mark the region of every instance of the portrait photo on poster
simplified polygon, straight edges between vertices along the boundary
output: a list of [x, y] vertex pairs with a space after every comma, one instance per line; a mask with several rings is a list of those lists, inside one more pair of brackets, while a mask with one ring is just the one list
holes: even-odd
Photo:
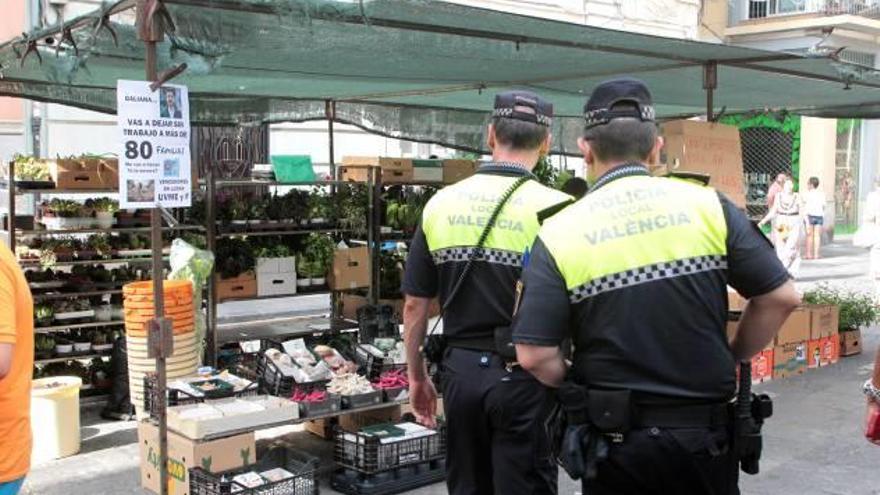
[[127, 182], [127, 203], [153, 203], [155, 200], [155, 180], [139, 180], [129, 179]]
[[159, 102], [160, 118], [181, 119], [183, 118], [182, 111], [181, 97], [179, 88], [171, 87], [162, 87]]

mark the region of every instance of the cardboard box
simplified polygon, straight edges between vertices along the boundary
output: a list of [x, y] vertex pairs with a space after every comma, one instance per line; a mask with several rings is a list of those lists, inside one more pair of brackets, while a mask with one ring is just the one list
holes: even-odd
[[386, 408], [377, 409], [361, 412], [344, 415], [339, 417], [339, 425], [343, 430], [353, 432], [357, 431], [364, 427], [379, 424], [400, 421], [402, 414], [402, 409], [400, 405], [394, 405]]
[[429, 160], [413, 160], [413, 181], [419, 183], [443, 183], [443, 160], [431, 159]]
[[811, 310], [804, 308], [799, 308], [792, 312], [780, 329], [776, 337], [775, 346], [781, 346], [792, 343], [804, 342], [810, 340], [811, 316]]
[[723, 124], [686, 120], [666, 122], [661, 127], [661, 132], [665, 140], [665, 162], [669, 170], [675, 172], [695, 172], [710, 175], [710, 185], [727, 196], [735, 204], [741, 208], [745, 208], [745, 192], [741, 142], [738, 127]]
[[[358, 166], [341, 166], [339, 169], [339, 180], [346, 182], [352, 182], [367, 183], [369, 180], [369, 173], [370, 167]], [[374, 170], [374, 180], [378, 180], [378, 170]]]
[[345, 249], [337, 249], [334, 254], [333, 264], [329, 279], [329, 285], [332, 290], [348, 290], [360, 288], [369, 287], [370, 283], [370, 262], [368, 247], [356, 247]]
[[840, 346], [839, 351], [839, 355], [844, 357], [856, 355], [862, 353], [862, 343], [860, 330], [848, 331], [840, 332], [839, 337]]
[[830, 305], [814, 305], [808, 307], [811, 313], [810, 340], [816, 340], [833, 336], [838, 333], [839, 319], [839, 307]]
[[[219, 472], [244, 466], [256, 462], [256, 453], [255, 434], [251, 432], [208, 442], [198, 442], [187, 439], [170, 431], [168, 437], [168, 470], [169, 474], [168, 487], [168, 495], [190, 495], [189, 468], [199, 466], [214, 472]], [[140, 454], [141, 486], [155, 493], [160, 493], [159, 474], [159, 460], [158, 427], [149, 422], [143, 422], [138, 425], [138, 437]]]
[[831, 336], [809, 341], [807, 354], [808, 362], [808, 368], [816, 368], [833, 364], [838, 361], [840, 349], [840, 341], [837, 335]]
[[777, 379], [804, 374], [807, 369], [807, 342], [800, 342], [798, 343], [791, 343], [775, 347], [773, 351], [773, 379]]
[[[342, 176], [344, 181], [353, 180], [357, 182], [365, 182], [367, 177], [367, 171], [362, 167], [378, 167], [381, 171], [381, 178], [384, 183], [407, 183], [413, 181], [413, 160], [404, 158], [371, 157], [355, 156], [347, 156], [343, 158], [342, 166], [343, 164]], [[364, 180], [354, 180], [355, 176]]]
[[56, 188], [61, 189], [87, 190], [104, 189], [118, 190], [119, 185], [118, 162], [114, 157], [106, 159], [61, 159], [50, 163], [49, 171]]
[[282, 258], [257, 258], [257, 296], [269, 296], [292, 295], [296, 294], [297, 289], [296, 284], [297, 279], [295, 257], [286, 257]]
[[459, 159], [450, 159], [446, 160], [443, 160], [443, 182], [447, 184], [452, 184], [461, 180], [469, 177], [474, 174], [477, 168], [477, 162], [473, 160]]
[[334, 429], [338, 424], [338, 418], [333, 418], [328, 418], [306, 421], [304, 424], [304, 430], [324, 439], [334, 439]]
[[218, 301], [236, 298], [252, 298], [257, 296], [258, 291], [256, 273], [251, 271], [242, 274], [237, 277], [222, 279], [218, 274], [216, 278], [217, 290], [217, 297]]

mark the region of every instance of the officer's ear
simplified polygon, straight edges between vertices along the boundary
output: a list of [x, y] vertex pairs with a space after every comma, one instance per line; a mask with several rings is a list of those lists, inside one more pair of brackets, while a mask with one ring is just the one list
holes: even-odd
[[583, 137], [579, 137], [577, 141], [578, 147], [582, 153], [584, 157], [586, 164], [589, 165], [594, 162], [594, 158], [592, 150], [588, 140]]
[[490, 150], [494, 151], [497, 143], [497, 139], [495, 133], [494, 125], [490, 123], [488, 127], [487, 138], [487, 145]]
[[538, 156], [548, 156], [550, 152], [552, 144], [552, 133], [548, 133], [542, 144], [539, 151], [540, 155]]
[[658, 135], [655, 140], [655, 144], [647, 159], [647, 164], [652, 166], [656, 166], [660, 164], [661, 152], [665, 144], [664, 138]]

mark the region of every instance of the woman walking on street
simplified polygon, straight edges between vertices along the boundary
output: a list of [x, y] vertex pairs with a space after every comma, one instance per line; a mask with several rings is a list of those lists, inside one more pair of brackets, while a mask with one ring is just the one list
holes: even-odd
[[808, 190], [804, 195], [804, 208], [807, 221], [806, 230], [806, 254], [805, 259], [818, 259], [820, 255], [821, 240], [824, 221], [824, 210], [826, 202], [826, 198], [824, 192], [819, 189], [819, 179], [816, 177], [811, 177], [808, 182]]
[[782, 191], [775, 196], [773, 205], [767, 215], [759, 222], [759, 227], [771, 221], [773, 226], [772, 230], [775, 235], [775, 245], [777, 255], [791, 275], [796, 278], [799, 271], [801, 256], [800, 248], [803, 237], [804, 223], [803, 210], [800, 195], [794, 191], [794, 182], [790, 178], [785, 181]]

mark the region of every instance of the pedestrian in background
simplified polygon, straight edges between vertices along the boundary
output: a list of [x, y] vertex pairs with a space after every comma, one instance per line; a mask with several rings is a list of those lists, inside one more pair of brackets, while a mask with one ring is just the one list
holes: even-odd
[[[509, 331], [519, 277], [539, 227], [538, 213], [571, 200], [570, 196], [541, 185], [531, 171], [550, 150], [552, 105], [534, 93], [519, 90], [497, 94], [492, 121], [488, 129], [488, 147], [492, 150], [493, 160], [481, 166], [473, 176], [436, 192], [425, 207], [408, 255], [402, 290], [406, 296], [404, 319], [411, 403], [420, 422], [433, 424], [437, 397], [420, 349], [427, 333], [428, 310], [432, 299], [438, 296], [443, 308], [443, 335], [446, 351], [428, 352], [439, 365], [447, 430], [447, 485], [451, 495], [547, 495], [556, 493], [558, 473], [543, 426], [543, 414], [549, 400], [548, 392], [533, 376], [518, 366]], [[496, 222], [489, 221], [497, 210]]]
[[766, 205], [768, 210], [772, 208], [774, 204], [775, 199], [778, 193], [782, 191], [785, 181], [790, 177], [784, 173], [779, 173], [776, 178], [774, 182], [769, 186], [766, 196]]
[[30, 457], [32, 444], [30, 418], [31, 385], [34, 357], [33, 301], [27, 282], [12, 252], [4, 243], [0, 248], [0, 495], [14, 495], [18, 493], [30, 468]]
[[801, 260], [801, 251], [804, 229], [804, 211], [800, 195], [794, 191], [794, 182], [787, 177], [784, 182], [782, 191], [775, 195], [773, 206], [768, 213], [759, 223], [760, 227], [772, 221], [772, 231], [775, 237], [775, 246], [777, 255], [784, 266], [794, 278], [798, 276]]
[[819, 187], [819, 179], [816, 177], [810, 177], [808, 181], [808, 189], [804, 194], [803, 201], [807, 224], [806, 227], [806, 252], [805, 259], [820, 259], [820, 253], [822, 233], [824, 222], [824, 213], [826, 201], [826, 197], [823, 191]]
[[[562, 387], [557, 395], [568, 415], [570, 435], [560, 450], [567, 467], [581, 467], [585, 495], [651, 494], [737, 494], [738, 460], [732, 434], [730, 401], [736, 392], [735, 363], [749, 360], [768, 345], [800, 299], [768, 241], [733, 203], [710, 187], [683, 179], [652, 177], [648, 169], [658, 162], [663, 141], [658, 135], [650, 91], [641, 81], [626, 78], [598, 85], [585, 106], [586, 128], [578, 143], [592, 176], [599, 177], [585, 197], [543, 222], [524, 273], [525, 291], [513, 330], [519, 362], [550, 388]], [[727, 284], [749, 299], [732, 343], [727, 343]], [[560, 345], [570, 337], [575, 351], [568, 367]]]

